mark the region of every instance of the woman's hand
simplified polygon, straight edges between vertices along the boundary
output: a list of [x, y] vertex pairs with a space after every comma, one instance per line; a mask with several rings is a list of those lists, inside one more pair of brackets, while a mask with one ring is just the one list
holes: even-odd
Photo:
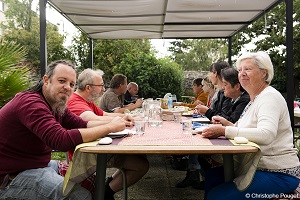
[[213, 116], [212, 119], [212, 123], [215, 124], [220, 124], [224, 126], [232, 126], [233, 124], [229, 121], [223, 117], [219, 116]]
[[204, 103], [202, 101], [198, 100], [196, 100], [194, 104], [199, 105], [204, 105]]
[[195, 113], [205, 115], [205, 114], [208, 109], [208, 107], [203, 105], [197, 105], [195, 108]]
[[220, 125], [213, 125], [209, 127], [204, 129], [202, 132], [202, 136], [204, 137], [211, 138], [217, 138], [221, 136], [225, 136], [225, 127]]

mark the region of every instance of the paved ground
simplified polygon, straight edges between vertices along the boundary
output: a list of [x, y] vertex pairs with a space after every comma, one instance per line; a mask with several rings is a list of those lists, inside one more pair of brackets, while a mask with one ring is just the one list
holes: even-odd
[[[150, 163], [150, 168], [147, 174], [137, 183], [129, 188], [128, 189], [128, 200], [195, 200], [199, 200], [203, 199], [204, 194], [204, 190], [196, 190], [191, 187], [187, 188], [176, 188], [175, 184], [182, 180], [185, 176], [185, 171], [181, 171], [175, 170], [171, 167], [168, 156], [162, 155], [148, 155], [148, 159]], [[123, 199], [122, 191], [115, 194], [115, 199], [119, 200]], [[108, 175], [112, 174], [114, 170], [110, 169], [106, 171]]]

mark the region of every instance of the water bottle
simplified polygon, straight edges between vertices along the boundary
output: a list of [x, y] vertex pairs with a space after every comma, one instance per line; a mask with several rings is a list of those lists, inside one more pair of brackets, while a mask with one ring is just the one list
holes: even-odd
[[169, 96], [168, 99], [168, 109], [172, 109], [173, 107], [173, 101], [172, 96]]

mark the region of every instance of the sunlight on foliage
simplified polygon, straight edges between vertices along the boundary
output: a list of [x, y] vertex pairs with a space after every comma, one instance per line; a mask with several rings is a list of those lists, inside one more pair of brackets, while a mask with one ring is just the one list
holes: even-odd
[[22, 65], [18, 65], [26, 55], [25, 50], [19, 46], [11, 42], [9, 43], [5, 43], [2, 41], [0, 41], [0, 71], [2, 72], [0, 75], [0, 107], [6, 104], [10, 99], [14, 97], [15, 94], [29, 87], [29, 79], [28, 77], [29, 69]]

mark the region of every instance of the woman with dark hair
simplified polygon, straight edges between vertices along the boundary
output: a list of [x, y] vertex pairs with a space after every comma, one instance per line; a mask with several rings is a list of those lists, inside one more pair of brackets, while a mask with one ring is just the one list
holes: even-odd
[[212, 116], [216, 115], [220, 115], [222, 113], [222, 109], [224, 106], [227, 110], [230, 105], [230, 103], [231, 99], [224, 96], [224, 93], [222, 89], [223, 84], [222, 81], [221, 73], [222, 69], [229, 68], [230, 68], [230, 66], [227, 62], [223, 61], [218, 61], [220, 62], [213, 63], [210, 68], [210, 72], [209, 77], [213, 85], [215, 85], [219, 91], [218, 91], [216, 99], [213, 105], [211, 105], [209, 109], [207, 106], [202, 105], [198, 105], [195, 107], [195, 111], [199, 114], [205, 115], [205, 116], [211, 120]]
[[228, 98], [231, 98], [230, 104], [227, 104], [228, 108], [223, 108], [223, 111], [226, 110], [226, 113], [221, 113], [221, 117], [222, 116], [229, 121], [234, 123], [239, 119], [241, 114], [246, 106], [250, 100], [250, 98], [248, 94], [240, 84], [239, 80], [238, 79], [238, 72], [236, 69], [232, 68], [226, 68], [221, 71], [221, 75], [223, 84], [222, 88], [224, 92], [224, 96]]

